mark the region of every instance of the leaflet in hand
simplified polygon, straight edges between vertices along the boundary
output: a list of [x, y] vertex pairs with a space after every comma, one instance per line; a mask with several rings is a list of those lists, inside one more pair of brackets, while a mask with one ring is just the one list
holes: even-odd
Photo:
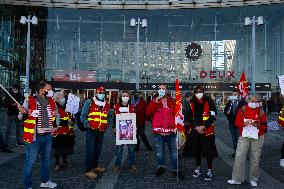
[[258, 139], [259, 128], [258, 130], [258, 128], [251, 125], [248, 125], [244, 127], [242, 133], [242, 137], [257, 139]]
[[76, 114], [78, 111], [79, 110], [80, 98], [70, 93], [68, 94], [68, 98], [66, 106], [66, 112], [70, 112], [72, 114]]
[[33, 110], [31, 116], [35, 117], [39, 117], [39, 110]]

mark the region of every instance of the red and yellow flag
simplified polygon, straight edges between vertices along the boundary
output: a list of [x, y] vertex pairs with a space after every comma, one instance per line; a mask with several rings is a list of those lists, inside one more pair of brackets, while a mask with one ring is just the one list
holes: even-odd
[[240, 80], [238, 84], [238, 89], [241, 96], [246, 99], [248, 98], [248, 89], [246, 81], [246, 77], [244, 72], [243, 71], [240, 79]]
[[175, 126], [178, 132], [179, 132], [177, 137], [179, 137], [179, 133], [180, 133], [182, 141], [178, 142], [181, 143], [177, 146], [183, 146], [186, 140], [185, 130], [184, 123], [184, 118], [183, 111], [181, 94], [179, 86], [178, 79], [176, 79], [176, 97], [175, 114]]

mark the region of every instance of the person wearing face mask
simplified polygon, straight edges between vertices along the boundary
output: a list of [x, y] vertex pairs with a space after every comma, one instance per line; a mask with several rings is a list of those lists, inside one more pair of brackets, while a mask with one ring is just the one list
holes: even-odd
[[[260, 100], [260, 96], [256, 94], [249, 97], [249, 103], [238, 110], [235, 121], [235, 125], [239, 128], [240, 134], [238, 141], [236, 153], [235, 161], [232, 174], [232, 179], [228, 180], [228, 184], [235, 185], [239, 185], [245, 181], [245, 169], [246, 155], [250, 147], [250, 172], [249, 181], [251, 186], [256, 187], [259, 179], [259, 174], [260, 170], [259, 165], [261, 153], [264, 142], [264, 135], [267, 129], [267, 118], [265, 113], [261, 107], [259, 102]], [[244, 135], [243, 130], [248, 128], [248, 126], [252, 126], [256, 128], [256, 131], [258, 135], [258, 139], [248, 137]]]
[[[126, 91], [123, 91], [120, 96], [119, 98], [119, 102], [114, 106], [115, 115], [113, 118], [113, 130], [114, 134], [118, 134], [116, 132], [116, 115], [118, 114], [129, 113], [133, 113], [135, 112], [135, 108], [133, 104], [129, 103], [131, 102], [129, 95], [130, 94]], [[130, 167], [130, 171], [136, 172], [135, 171], [137, 170], [135, 164], [135, 151], [134, 153], [135, 144], [127, 144], [128, 150], [128, 154]], [[119, 171], [121, 167], [121, 163], [123, 152], [123, 146], [125, 145], [117, 145], [115, 165], [113, 169], [114, 172], [118, 172]]]
[[207, 159], [207, 164], [208, 168], [207, 173], [204, 180], [211, 180], [213, 176], [212, 170], [213, 162], [214, 157], [218, 156], [216, 147], [215, 142], [215, 137], [214, 132], [215, 128], [214, 124], [216, 113], [216, 107], [212, 99], [204, 94], [204, 89], [201, 85], [194, 88], [194, 94], [190, 103], [190, 108], [188, 112], [185, 112], [189, 115], [185, 116], [188, 120], [184, 120], [189, 123], [188, 127], [188, 131], [191, 135], [191, 138], [188, 140], [191, 140], [192, 154], [195, 158], [196, 162], [196, 168], [193, 173], [193, 177], [198, 178], [201, 174], [201, 158], [203, 154]]
[[231, 134], [233, 145], [234, 153], [230, 155], [231, 158], [235, 158], [235, 155], [237, 147], [238, 140], [239, 134], [238, 128], [235, 125], [235, 120], [236, 114], [240, 107], [241, 107], [246, 104], [245, 100], [240, 98], [239, 92], [236, 88], [235, 91], [234, 89], [231, 96], [230, 96], [228, 101], [224, 109], [224, 113], [227, 117], [227, 119], [229, 122], [229, 129]]
[[42, 161], [41, 168], [41, 172], [42, 182], [39, 187], [54, 188], [58, 185], [50, 180], [50, 166], [51, 156], [52, 135], [56, 130], [56, 128], [59, 123], [60, 119], [55, 102], [52, 98], [53, 94], [51, 84], [46, 81], [41, 81], [38, 85], [38, 89], [37, 93], [33, 96], [29, 96], [24, 102], [23, 106], [18, 105], [18, 108], [21, 114], [20, 115], [24, 121], [24, 130], [23, 139], [26, 144], [25, 147], [26, 157], [24, 165], [24, 188], [27, 189], [32, 188], [32, 169], [38, 155], [40, 152]]
[[176, 135], [175, 122], [175, 113], [174, 115], [175, 107], [175, 102], [171, 97], [167, 95], [167, 88], [165, 84], [160, 84], [158, 92], [158, 96], [154, 96], [153, 100], [150, 103], [147, 108], [146, 113], [147, 116], [152, 117], [152, 125], [156, 150], [156, 154], [158, 163], [158, 169], [156, 172], [156, 176], [158, 177], [162, 176], [165, 172], [165, 155], [164, 157], [165, 145], [167, 144], [170, 155], [171, 164], [172, 170], [172, 174], [179, 177], [180, 179], [184, 179], [184, 176], [182, 172], [178, 170], [177, 157]]
[[[55, 158], [55, 166], [53, 170], [58, 171], [63, 168], [69, 168], [73, 165], [67, 161], [67, 156], [74, 153], [74, 148], [72, 147], [76, 144], [74, 139], [75, 137], [73, 129], [74, 121], [70, 114], [65, 111], [64, 103], [65, 105], [64, 93], [62, 92], [56, 92], [54, 95], [54, 99], [56, 103], [60, 117], [60, 122], [56, 130], [53, 135], [52, 145], [54, 158]], [[63, 164], [60, 164], [60, 158], [64, 159], [63, 160]]]
[[152, 148], [149, 143], [145, 133], [146, 112], [147, 105], [144, 99], [138, 95], [138, 92], [135, 92], [131, 101], [131, 104], [133, 104], [135, 109], [136, 116], [137, 134], [137, 143], [135, 147], [135, 152], [139, 152], [140, 150], [140, 137], [146, 148], [150, 151], [152, 151]]
[[[5, 136], [5, 146], [7, 147], [11, 146], [10, 142], [11, 134], [12, 131], [15, 131], [16, 137], [16, 141], [13, 141], [13, 145], [12, 146], [18, 145], [20, 146], [24, 145], [23, 140], [23, 126], [21, 122], [19, 121], [18, 117], [19, 111], [17, 107], [17, 103], [16, 103], [8, 96], [7, 96], [4, 101], [4, 107], [7, 108], [7, 122]], [[21, 104], [23, 103], [24, 99], [20, 92], [20, 85], [15, 84], [12, 89], [11, 91], [11, 95]]]
[[86, 129], [86, 154], [85, 165], [86, 171], [85, 175], [91, 179], [96, 179], [98, 173], [102, 173], [106, 171], [105, 167], [99, 165], [99, 158], [101, 153], [104, 137], [105, 130], [107, 129], [108, 123], [108, 119], [107, 117], [110, 110], [110, 106], [108, 102], [105, 97], [106, 91], [103, 86], [96, 89], [95, 96], [90, 99], [86, 100], [83, 106], [80, 118]]

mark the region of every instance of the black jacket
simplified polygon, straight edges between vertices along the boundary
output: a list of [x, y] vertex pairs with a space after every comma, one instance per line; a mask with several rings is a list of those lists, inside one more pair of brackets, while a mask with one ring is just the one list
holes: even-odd
[[224, 113], [227, 117], [227, 121], [228, 119], [229, 121], [234, 123], [235, 121], [236, 115], [239, 109], [243, 106], [247, 104], [247, 101], [246, 103], [245, 99], [242, 98], [238, 103], [236, 110], [234, 114], [232, 113], [234, 112], [230, 111], [230, 114], [226, 114], [228, 113], [226, 112], [230, 110], [232, 105], [232, 101], [230, 100], [229, 99], [224, 109]]
[[[4, 103], [4, 107], [8, 109], [7, 114], [9, 116], [14, 116], [19, 114], [19, 112], [17, 106], [18, 105], [14, 106], [12, 105], [16, 103], [7, 95], [5, 98]], [[22, 93], [13, 94], [11, 91], [11, 95], [21, 104], [23, 103], [24, 97], [20, 94]]]
[[211, 111], [215, 112], [215, 115], [209, 115], [209, 117], [206, 121], [204, 126], [207, 128], [211, 126], [214, 122], [216, 120], [217, 112], [216, 107], [212, 98], [208, 97], [209, 96], [204, 96], [203, 99], [203, 103], [198, 103], [196, 98], [194, 96], [191, 101], [192, 102], [194, 103], [194, 114], [195, 114], [194, 116], [190, 107], [189, 110], [185, 112], [185, 122], [188, 122], [191, 127], [193, 128], [199, 125], [203, 125], [203, 118], [204, 106], [204, 102], [207, 101], [209, 105], [209, 111]]

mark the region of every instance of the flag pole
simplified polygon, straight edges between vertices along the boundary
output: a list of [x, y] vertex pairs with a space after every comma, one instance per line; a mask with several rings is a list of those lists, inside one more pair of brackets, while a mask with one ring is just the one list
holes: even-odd
[[178, 151], [178, 147], [179, 141], [178, 132], [180, 131], [177, 130], [176, 140], [177, 144], [176, 146], [177, 148], [177, 183], [179, 179], [179, 174], [178, 176], [179, 172], [179, 158], [178, 154], [179, 156]]
[[21, 105], [20, 104], [8, 91], [0, 84], [0, 86], [8, 95], [17, 105]]

